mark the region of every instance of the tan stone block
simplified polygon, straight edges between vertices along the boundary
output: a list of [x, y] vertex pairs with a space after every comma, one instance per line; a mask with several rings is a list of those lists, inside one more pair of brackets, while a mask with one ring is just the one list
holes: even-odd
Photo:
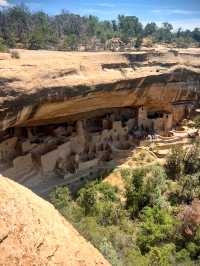
[[56, 149], [52, 151], [45, 154], [46, 155], [41, 156], [41, 161], [42, 169], [44, 173], [44, 174], [50, 172], [54, 170], [56, 163], [56, 162], [59, 157], [59, 151], [60, 150]]
[[13, 162], [14, 168], [17, 174], [18, 173], [23, 172], [31, 170], [32, 167], [34, 166], [33, 163], [31, 154], [30, 153], [24, 156], [20, 156], [14, 159]]

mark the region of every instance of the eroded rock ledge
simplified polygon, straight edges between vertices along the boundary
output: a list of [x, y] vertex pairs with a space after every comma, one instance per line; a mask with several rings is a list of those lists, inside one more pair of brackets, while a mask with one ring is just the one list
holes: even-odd
[[0, 125], [2, 130], [14, 126], [29, 126], [63, 122], [69, 119], [77, 120], [75, 116], [91, 111], [113, 107], [139, 106], [143, 105], [158, 108], [163, 108], [167, 111], [171, 111], [171, 104], [180, 101], [192, 101], [197, 99], [197, 93], [199, 89], [200, 74], [193, 70], [182, 67], [178, 67], [170, 71], [162, 74], [156, 74], [145, 77], [117, 81], [115, 82], [92, 85], [80, 85], [60, 87], [50, 87], [39, 89], [34, 92], [28, 94], [24, 93], [20, 93], [20, 95], [2, 103], [1, 108], [6, 110], [0, 113], [2, 121]]
[[200, 65], [200, 60], [197, 51], [192, 53], [181, 51], [175, 56], [174, 52], [164, 51], [160, 52], [156, 51], [132, 53], [75, 53], [51, 52], [35, 52], [21, 51], [21, 59], [17, 60], [6, 59], [0, 61], [0, 130], [4, 130], [9, 127], [18, 126], [29, 126], [63, 122], [70, 118], [77, 120], [74, 116], [99, 109], [115, 107], [135, 106], [146, 105], [164, 109], [170, 111], [172, 102], [192, 100], [196, 100], [197, 94], [200, 85], [200, 73], [197, 67]]
[[43, 200], [27, 189], [16, 183], [8, 179], [1, 176], [0, 179], [0, 192], [1, 196], [0, 201], [0, 251], [1, 265], [11, 266], [20, 265], [24, 266], [31, 265], [58, 265], [79, 266], [110, 265], [97, 250], [78, 233], [55, 209], [51, 204]]

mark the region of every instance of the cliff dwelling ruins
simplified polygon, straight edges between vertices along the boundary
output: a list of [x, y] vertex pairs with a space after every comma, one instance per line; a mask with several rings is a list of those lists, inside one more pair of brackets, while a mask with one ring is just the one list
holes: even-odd
[[180, 120], [188, 115], [192, 107], [191, 103], [186, 102], [179, 105], [173, 106], [173, 113], [157, 110], [152, 111], [143, 106], [136, 108], [112, 108], [109, 110], [102, 110], [97, 113], [89, 113], [85, 119], [68, 122], [60, 124], [29, 127], [16, 127], [7, 129], [1, 136], [2, 141], [0, 145], [1, 170], [5, 176], [21, 178], [26, 175], [34, 169], [37, 169], [42, 175], [46, 175], [54, 171], [66, 178], [78, 171], [87, 170], [93, 167], [97, 167], [101, 163], [112, 160], [113, 153], [119, 150], [128, 150], [139, 144], [139, 140], [149, 137], [153, 137], [157, 134], [166, 135]]
[[[200, 76], [198, 70], [199, 54], [192, 52], [188, 54], [184, 51], [177, 53], [166, 51], [159, 52], [155, 51], [125, 54], [126, 53], [86, 53], [78, 54], [45, 52], [41, 55], [37, 52], [28, 52], [24, 51], [20, 59], [14, 64], [6, 57], [3, 61], [4, 69], [0, 78], [0, 86], [5, 89], [1, 92], [0, 154], [0, 170], [3, 175], [30, 186], [53, 175], [58, 176], [65, 180], [72, 180], [75, 175], [80, 177], [85, 173], [96, 173], [109, 164], [120, 154], [124, 154], [128, 151], [134, 150], [144, 139], [153, 140], [159, 136], [164, 137], [169, 137], [173, 128], [177, 127], [183, 119], [189, 117], [198, 104], [198, 93]], [[190, 66], [186, 65], [187, 59], [192, 59]], [[30, 66], [24, 63], [30, 59]], [[60, 65], [56, 64], [60, 59]], [[6, 68], [7, 63], [10, 69]]]

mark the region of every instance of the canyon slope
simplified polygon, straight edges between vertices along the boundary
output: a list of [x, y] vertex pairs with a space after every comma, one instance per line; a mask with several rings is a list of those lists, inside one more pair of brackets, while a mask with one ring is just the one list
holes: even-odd
[[37, 196], [26, 188], [2, 176], [0, 178], [0, 242], [0, 265], [7, 266], [22, 265], [20, 266], [43, 265], [92, 266], [97, 265], [106, 266], [110, 265], [94, 247], [82, 237], [79, 234], [58, 212], [52, 205]]
[[143, 105], [163, 109], [171, 113], [171, 103], [181, 102], [187, 100], [196, 100], [197, 92], [199, 88], [200, 74], [199, 68], [200, 64], [200, 53], [199, 49], [178, 50], [152, 50], [133, 52], [116, 53], [108, 52], [90, 53], [42, 51], [29, 51], [19, 50], [20, 59], [12, 59], [9, 54], [0, 54], [0, 130], [16, 126], [32, 126], [53, 123], [62, 123], [69, 119], [73, 120], [82, 119], [86, 113], [108, 108], [132, 106], [137, 107]]

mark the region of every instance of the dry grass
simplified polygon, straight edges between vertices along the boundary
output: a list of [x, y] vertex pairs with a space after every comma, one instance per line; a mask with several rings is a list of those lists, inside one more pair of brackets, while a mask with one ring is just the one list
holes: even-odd
[[[29, 90], [41, 87], [41, 83], [43, 87], [71, 85], [86, 84], [90, 85], [92, 84], [105, 83], [128, 78], [134, 78], [145, 77], [151, 75], [157, 75], [171, 70], [168, 68], [162, 68], [159, 73], [156, 72], [158, 68], [157, 66], [153, 66], [145, 65], [135, 69], [134, 71], [126, 71], [126, 78], [124, 74], [117, 69], [103, 70], [102, 68], [102, 64], [117, 64], [122, 63], [129, 64], [129, 61], [127, 57], [124, 53], [116, 52], [117, 53], [109, 52], [69, 52], [47, 51], [14, 50], [21, 55], [18, 60], [14, 60], [9, 56], [3, 55], [4, 60], [0, 60], [0, 76], [11, 79], [15, 78], [19, 82], [14, 82], [10, 85], [25, 90]], [[156, 58], [158, 63], [164, 60], [184, 65], [185, 59], [181, 57], [176, 58], [167, 59]], [[196, 64], [200, 64], [200, 59], [192, 55], [193, 51], [191, 50], [191, 56], [190, 65]], [[67, 74], [67, 76], [62, 74], [69, 69], [74, 69], [76, 74], [71, 75]], [[200, 54], [200, 49], [194, 52]], [[137, 52], [132, 52], [129, 54], [137, 54]]]
[[151, 163], [155, 161], [155, 157], [147, 151], [145, 150], [140, 150], [136, 152], [135, 152], [132, 157], [131, 162], [132, 160], [134, 166], [134, 164], [143, 165], [149, 163]]

